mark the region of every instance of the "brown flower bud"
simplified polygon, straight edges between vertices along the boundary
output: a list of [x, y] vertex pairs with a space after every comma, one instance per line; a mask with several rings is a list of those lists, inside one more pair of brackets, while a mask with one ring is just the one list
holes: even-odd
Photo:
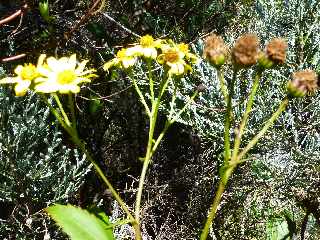
[[207, 37], [205, 41], [205, 45], [203, 54], [204, 58], [210, 62], [213, 66], [218, 67], [219, 67], [224, 64], [226, 59], [228, 55], [228, 49], [223, 40], [221, 37], [214, 34], [213, 34], [208, 37]]
[[232, 50], [232, 55], [234, 63], [237, 67], [241, 67], [241, 68], [245, 67], [249, 67], [255, 64], [256, 64], [257, 61], [259, 57], [259, 51], [260, 53], [259, 46], [259, 41], [258, 37], [254, 34], [247, 34], [242, 36], [236, 41], [236, 42]]
[[309, 93], [313, 93], [318, 87], [317, 83], [318, 79], [317, 74], [312, 70], [305, 70], [293, 73], [292, 78], [292, 80], [288, 82], [288, 84], [287, 88], [290, 95], [294, 97], [302, 97], [306, 94]]
[[266, 49], [266, 53], [268, 58], [276, 64], [281, 64], [285, 63], [286, 57], [286, 51], [288, 46], [286, 42], [283, 39], [279, 38], [274, 38], [267, 44]]

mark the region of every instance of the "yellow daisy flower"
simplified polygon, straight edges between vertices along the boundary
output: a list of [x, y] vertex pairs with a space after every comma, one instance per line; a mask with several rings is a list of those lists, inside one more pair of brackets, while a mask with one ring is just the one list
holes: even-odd
[[175, 46], [171, 47], [168, 45], [162, 48], [163, 53], [158, 56], [157, 61], [161, 64], [165, 64], [170, 68], [168, 72], [171, 75], [181, 75], [188, 72], [188, 71], [192, 71], [192, 69], [190, 65], [186, 63], [185, 59], [186, 57], [186, 52], [180, 49], [179, 46]]
[[128, 68], [132, 66], [136, 63], [138, 53], [132, 49], [128, 48], [129, 49], [123, 48], [117, 52], [117, 54], [116, 58], [113, 59], [104, 64], [103, 69], [106, 71], [115, 66], [118, 67]]
[[146, 35], [140, 38], [140, 44], [130, 48], [128, 50], [140, 56], [145, 56], [143, 57], [149, 58], [156, 59], [158, 54], [158, 53], [157, 49], [161, 48], [163, 40], [160, 39], [156, 40], [150, 35]]
[[0, 80], [0, 84], [15, 84], [15, 88], [14, 86], [16, 96], [24, 96], [30, 88], [33, 82], [36, 78], [40, 76], [40, 73], [39, 73], [37, 68], [42, 64], [45, 57], [45, 55], [40, 55], [38, 62], [37, 67], [31, 63], [23, 65], [18, 65], [15, 69], [14, 71], [17, 76], [15, 77], [10, 77]]
[[177, 45], [178, 49], [185, 54], [185, 58], [189, 61], [194, 64], [196, 64], [200, 61], [198, 57], [196, 55], [189, 52], [189, 48], [188, 44], [182, 43], [181, 43]]
[[96, 76], [95, 74], [91, 74], [96, 70], [91, 69], [84, 71], [86, 63], [89, 61], [85, 60], [77, 64], [76, 54], [74, 54], [68, 58], [69, 57], [63, 57], [59, 59], [52, 57], [47, 58], [46, 63], [38, 67], [38, 71], [43, 77], [37, 78], [35, 82], [38, 84], [35, 87], [35, 91], [40, 92], [46, 93], [59, 92], [64, 94], [72, 92], [73, 93], [78, 93], [80, 90], [79, 84], [85, 82], [91, 82], [91, 78]]

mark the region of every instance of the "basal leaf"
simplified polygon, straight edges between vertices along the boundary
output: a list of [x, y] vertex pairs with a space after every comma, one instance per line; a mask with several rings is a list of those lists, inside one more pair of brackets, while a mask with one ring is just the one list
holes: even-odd
[[110, 228], [111, 223], [107, 224], [106, 222], [106, 218], [104, 218], [104, 222], [93, 214], [84, 209], [70, 205], [62, 205], [56, 204], [45, 209], [49, 214], [57, 223], [61, 227], [65, 233], [67, 233], [72, 240], [114, 240], [112, 228]]

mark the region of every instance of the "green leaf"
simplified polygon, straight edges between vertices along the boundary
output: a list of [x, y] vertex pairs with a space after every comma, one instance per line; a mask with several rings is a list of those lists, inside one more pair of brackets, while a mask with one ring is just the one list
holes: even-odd
[[57, 223], [63, 230], [63, 231], [69, 235], [72, 240], [114, 240], [113, 232], [108, 218], [104, 217], [103, 222], [102, 220], [86, 210], [70, 205], [62, 205], [56, 204], [45, 209], [49, 214]]

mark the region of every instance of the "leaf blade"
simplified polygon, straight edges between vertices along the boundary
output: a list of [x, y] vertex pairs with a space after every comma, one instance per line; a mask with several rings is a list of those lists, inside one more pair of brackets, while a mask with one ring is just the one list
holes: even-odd
[[86, 210], [70, 205], [71, 204], [65, 205], [56, 204], [47, 208], [46, 209], [47, 213], [55, 220], [58, 225], [62, 228], [64, 232], [68, 234], [72, 240], [114, 240], [112, 228], [110, 228], [111, 223], [106, 225], [106, 221], [103, 221], [94, 215], [90, 213]]

